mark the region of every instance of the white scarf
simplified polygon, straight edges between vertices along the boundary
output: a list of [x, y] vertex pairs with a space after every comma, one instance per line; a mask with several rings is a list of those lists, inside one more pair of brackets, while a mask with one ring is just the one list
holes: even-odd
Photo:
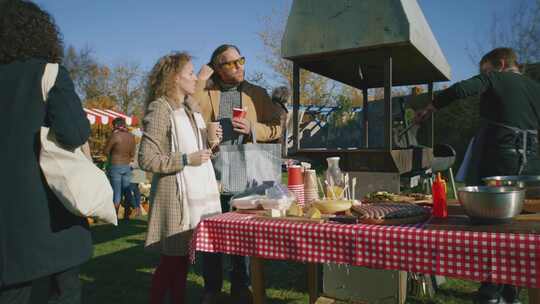
[[[201, 220], [207, 217], [221, 213], [221, 208], [219, 191], [211, 161], [208, 161], [199, 166], [185, 166], [182, 171], [176, 174], [178, 188], [181, 195], [183, 210], [183, 229], [194, 229]], [[171, 120], [172, 128], [172, 152], [180, 151], [183, 153], [189, 154], [206, 148], [206, 144], [198, 141], [188, 116], [184, 108], [173, 110], [172, 111]], [[195, 112], [194, 115], [198, 136], [202, 141], [201, 130], [206, 128], [203, 118], [200, 114]]]

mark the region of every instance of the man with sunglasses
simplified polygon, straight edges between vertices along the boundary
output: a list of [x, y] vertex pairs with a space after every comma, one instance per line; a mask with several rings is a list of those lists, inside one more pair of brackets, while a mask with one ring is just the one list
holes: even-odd
[[[219, 121], [223, 131], [223, 139], [220, 145], [233, 145], [251, 142], [255, 133], [255, 142], [275, 142], [279, 140], [282, 132], [280, 121], [281, 108], [271, 100], [265, 89], [245, 81], [244, 65], [246, 61], [236, 46], [226, 44], [218, 47], [213, 53], [209, 64], [202, 67], [198, 77], [197, 91], [194, 97], [200, 103], [201, 113], [206, 122]], [[203, 265], [204, 291], [202, 303], [217, 303], [220, 295], [223, 283], [222, 270], [222, 254], [203, 253]], [[231, 256], [232, 267], [231, 274], [231, 303], [252, 303], [252, 295], [249, 289], [248, 258], [241, 256]], [[230, 210], [229, 205], [231, 195], [221, 194], [222, 210], [226, 212]], [[233, 111], [236, 107], [246, 111], [245, 117], [233, 117]]]
[[[251, 141], [252, 128], [254, 128], [257, 142], [272, 142], [278, 140], [281, 135], [281, 128], [279, 122], [279, 106], [272, 102], [265, 89], [250, 83], [244, 79], [245, 73], [244, 67], [246, 60], [236, 46], [226, 44], [220, 46], [213, 52], [210, 63], [202, 67], [199, 76], [197, 92], [194, 97], [200, 102], [202, 114], [206, 121], [220, 121], [224, 132], [223, 144], [239, 143]], [[232, 118], [232, 108], [242, 108], [247, 111], [245, 118]]]

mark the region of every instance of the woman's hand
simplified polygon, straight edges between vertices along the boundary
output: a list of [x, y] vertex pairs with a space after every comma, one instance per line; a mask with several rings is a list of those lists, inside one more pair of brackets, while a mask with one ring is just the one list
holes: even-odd
[[198, 74], [198, 79], [201, 80], [207, 80], [211, 77], [214, 72], [214, 70], [206, 64], [202, 66]]
[[210, 149], [213, 150], [222, 142], [223, 136], [223, 130], [219, 122], [210, 122], [207, 126], [208, 142]]
[[220, 143], [222, 142], [223, 138], [223, 130], [220, 124], [216, 129], [216, 135]]
[[213, 152], [209, 149], [203, 149], [205, 150], [200, 150], [196, 152], [192, 153], [187, 156], [189, 166], [199, 166], [209, 160]]

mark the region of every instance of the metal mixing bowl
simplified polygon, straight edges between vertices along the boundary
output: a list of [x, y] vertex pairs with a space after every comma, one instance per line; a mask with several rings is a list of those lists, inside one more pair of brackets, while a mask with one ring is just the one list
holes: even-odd
[[525, 197], [531, 199], [540, 198], [540, 176], [536, 175], [524, 175], [522, 176], [495, 176], [483, 178], [483, 181], [489, 186], [512, 186], [525, 188], [526, 192]]
[[510, 221], [512, 218], [521, 213], [525, 196], [525, 189], [517, 187], [500, 187], [478, 186], [458, 188], [458, 194], [459, 200], [466, 213], [473, 221], [483, 223], [494, 223]]

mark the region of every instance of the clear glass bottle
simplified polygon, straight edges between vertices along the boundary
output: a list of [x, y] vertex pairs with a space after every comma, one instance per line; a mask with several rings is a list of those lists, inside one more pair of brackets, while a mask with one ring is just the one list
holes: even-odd
[[331, 199], [337, 199], [343, 197], [343, 192], [345, 184], [344, 181], [344, 175], [339, 166], [340, 157], [328, 157], [327, 160], [328, 167], [325, 173], [326, 185], [326, 196]]

